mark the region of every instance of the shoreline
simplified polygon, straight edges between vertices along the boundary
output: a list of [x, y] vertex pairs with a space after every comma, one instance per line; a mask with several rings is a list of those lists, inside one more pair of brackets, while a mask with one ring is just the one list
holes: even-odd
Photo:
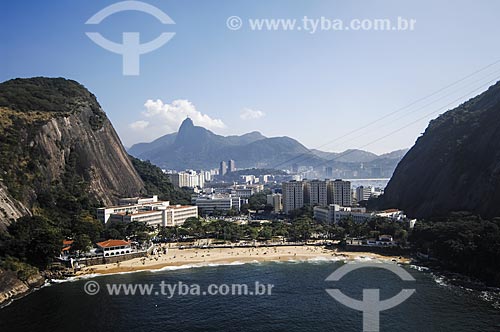
[[167, 253], [160, 253], [146, 257], [132, 259], [120, 262], [88, 266], [77, 272], [73, 278], [79, 278], [94, 275], [109, 275], [113, 274], [165, 270], [183, 267], [201, 267], [213, 265], [231, 265], [266, 262], [317, 261], [346, 261], [365, 260], [388, 261], [403, 264], [411, 263], [411, 258], [406, 256], [385, 255], [369, 252], [359, 252], [332, 250], [317, 246], [277, 246], [279, 247], [227, 248], [168, 249]]
[[0, 310], [15, 301], [31, 294], [44, 287], [56, 284], [119, 274], [166, 271], [187, 268], [198, 268], [225, 265], [230, 266], [271, 262], [277, 263], [310, 262], [370, 261], [389, 262], [408, 265], [412, 263], [410, 256], [386, 255], [369, 252], [346, 251], [331, 249], [315, 245], [298, 245], [296, 246], [254, 247], [212, 248], [190, 248], [186, 249], [174, 248], [169, 248], [167, 253], [161, 253], [140, 258], [135, 258], [120, 262], [88, 266], [72, 275], [58, 279], [53, 278], [49, 275], [44, 274], [44, 282], [8, 298], [0, 304]]

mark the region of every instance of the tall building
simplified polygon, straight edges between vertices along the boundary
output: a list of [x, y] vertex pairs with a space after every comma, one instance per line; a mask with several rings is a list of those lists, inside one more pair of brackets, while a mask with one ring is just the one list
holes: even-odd
[[327, 188], [327, 204], [334, 204], [346, 207], [352, 206], [352, 199], [351, 184], [349, 181], [345, 181], [338, 179], [334, 181], [329, 181]]
[[313, 206], [327, 206], [328, 202], [327, 201], [327, 181], [313, 180], [311, 181], [305, 181], [305, 192], [304, 203]]
[[279, 213], [282, 209], [282, 195], [278, 193], [275, 193], [267, 195], [267, 204], [273, 206], [273, 210], [275, 213]]
[[221, 161], [220, 164], [219, 170], [219, 174], [220, 176], [224, 176], [227, 172], [227, 165], [225, 161]]
[[356, 188], [356, 198], [358, 202], [369, 200], [371, 198], [373, 189], [370, 187], [368, 187], [360, 186]]
[[229, 172], [233, 172], [236, 171], [235, 161], [233, 160], [229, 160], [228, 163], [228, 167], [227, 171]]
[[304, 206], [304, 185], [302, 181], [291, 181], [287, 182], [282, 182], [282, 189], [283, 211], [284, 213], [288, 213], [293, 210], [298, 209]]
[[326, 178], [332, 178], [333, 176], [333, 168], [331, 167], [326, 167], [325, 170], [325, 174]]

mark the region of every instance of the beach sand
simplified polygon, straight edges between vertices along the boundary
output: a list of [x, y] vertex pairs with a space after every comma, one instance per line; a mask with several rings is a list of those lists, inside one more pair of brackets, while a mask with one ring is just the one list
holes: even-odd
[[117, 273], [155, 270], [171, 266], [174, 267], [187, 265], [202, 266], [213, 264], [250, 263], [253, 262], [276, 261], [276, 262], [318, 260], [342, 260], [346, 261], [357, 260], [370, 260], [391, 261], [403, 264], [407, 264], [411, 260], [407, 257], [393, 256], [387, 256], [366, 252], [350, 252], [336, 251], [317, 246], [278, 246], [276, 247], [246, 247], [198, 249], [168, 249], [167, 253], [161, 253], [141, 258], [136, 258], [118, 263], [114, 263], [90, 266], [83, 269], [77, 273], [77, 276], [92, 274], [113, 274]]

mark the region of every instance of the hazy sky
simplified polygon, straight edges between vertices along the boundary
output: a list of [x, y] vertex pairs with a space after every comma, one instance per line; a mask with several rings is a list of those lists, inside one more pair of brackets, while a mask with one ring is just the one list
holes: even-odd
[[[500, 59], [499, 25], [500, 1], [328, 1], [300, 0], [233, 1], [146, 0], [171, 16], [176, 25], [164, 25], [148, 14], [132, 11], [114, 14], [95, 27], [83, 24], [95, 13], [116, 1], [68, 0], [34, 1], [6, 1], [0, 0], [0, 80], [36, 76], [66, 77], [79, 81], [95, 94], [126, 145], [150, 140], [175, 130], [187, 114], [199, 125], [205, 126], [219, 134], [239, 134], [257, 130], [268, 136], [292, 136], [310, 148], [334, 151], [361, 147], [377, 154], [411, 146], [433, 117], [485, 89], [488, 82], [500, 77], [500, 62], [455, 86], [343, 139], [337, 139], [440, 89], [483, 67]], [[372, 19], [379, 18], [396, 20], [398, 16], [416, 20], [414, 31], [274, 31], [252, 31], [247, 19], [278, 18], [302, 20], [304, 16], [313, 19]], [[140, 32], [142, 42], [151, 41], [164, 31], [177, 33], [170, 41], [156, 51], [140, 56], [140, 76], [122, 76], [122, 55], [111, 53], [92, 42], [84, 32], [99, 32], [106, 38], [121, 43], [123, 32]], [[239, 16], [244, 24], [238, 31], [227, 29], [227, 18], [234, 15]]]

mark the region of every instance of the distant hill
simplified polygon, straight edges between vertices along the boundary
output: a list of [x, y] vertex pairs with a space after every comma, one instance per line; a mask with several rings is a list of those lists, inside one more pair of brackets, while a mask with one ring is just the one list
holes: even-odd
[[253, 132], [240, 136], [224, 136], [218, 135], [202, 127], [194, 126], [192, 120], [188, 118], [181, 125], [178, 132], [163, 136], [150, 143], [140, 143], [134, 145], [129, 149], [129, 153], [143, 160], [149, 160], [160, 167], [174, 169], [197, 168], [216, 168], [221, 160], [233, 159], [238, 161], [238, 167], [263, 167], [283, 162], [292, 157], [305, 153], [313, 159], [319, 161], [319, 159], [300, 143], [288, 137], [280, 137], [268, 138], [257, 132]]
[[299, 142], [289, 137], [266, 137], [258, 132], [253, 132], [240, 136], [224, 136], [218, 135], [204, 128], [194, 125], [191, 119], [187, 118], [181, 125], [177, 133], [168, 134], [157, 139], [150, 143], [141, 143], [133, 145], [128, 151], [132, 155], [143, 160], [149, 160], [162, 168], [179, 170], [188, 168], [199, 169], [209, 169], [218, 167], [220, 161], [232, 159], [236, 161], [238, 168], [285, 168], [295, 164], [306, 166], [332, 166], [344, 169], [355, 169], [360, 166], [354, 164], [374, 162], [375, 167], [380, 164], [391, 173], [402, 156], [400, 151], [381, 156], [363, 150], [348, 150], [341, 153], [334, 153], [308, 149]]
[[324, 159], [329, 160], [334, 159], [339, 162], [349, 162], [347, 163], [356, 162], [369, 162], [374, 160], [378, 158], [376, 154], [369, 152], [361, 150], [354, 149], [350, 149], [340, 153], [319, 151], [321, 150], [310, 149], [314, 154]]
[[404, 209], [411, 217], [433, 217], [444, 216], [454, 211], [466, 211], [478, 214], [485, 218], [500, 217], [500, 81], [485, 92], [454, 109], [447, 112], [431, 122], [425, 132], [401, 161], [387, 187], [383, 198], [384, 206]]

